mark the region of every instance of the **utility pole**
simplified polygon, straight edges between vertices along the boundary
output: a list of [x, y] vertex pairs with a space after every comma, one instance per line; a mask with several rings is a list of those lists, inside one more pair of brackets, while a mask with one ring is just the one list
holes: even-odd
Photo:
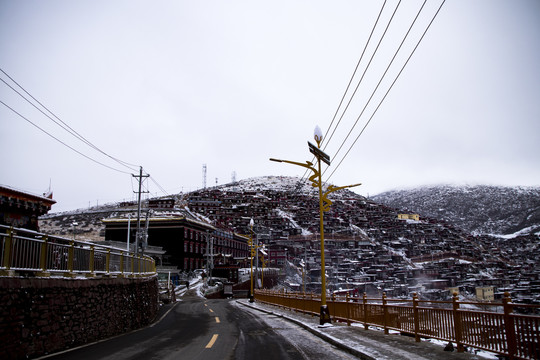
[[203, 176], [203, 189], [206, 189], [206, 185], [207, 169], [207, 165], [205, 164], [204, 163], [202, 168]]
[[127, 252], [131, 251], [130, 250], [130, 234], [131, 228], [130, 230], [131, 220], [131, 214], [128, 214], [128, 219], [127, 236]]
[[[138, 188], [138, 205], [137, 218], [136, 241], [135, 252], [137, 256], [139, 253], [139, 247], [142, 235], [140, 227], [141, 203], [142, 186], [143, 178], [146, 178], [150, 176], [149, 174], [143, 175], [143, 169], [141, 165], [139, 175], [136, 175], [132, 174], [133, 177], [138, 178], [139, 185]], [[144, 192], [148, 193], [148, 190]]]
[[214, 241], [215, 237], [213, 235], [211, 236], [210, 237], [210, 270], [209, 274], [211, 279], [213, 275], [214, 261]]
[[144, 232], [141, 237], [142, 239], [142, 244], [143, 244], [141, 253], [144, 252], [148, 244], [148, 232], [150, 220], [149, 218], [152, 212], [152, 210], [148, 209], [146, 213], [145, 225], [145, 229]]
[[210, 247], [209, 230], [206, 230], [206, 255], [205, 253], [206, 259], [206, 264], [207, 284], [208, 282], [210, 271]]
[[206, 230], [206, 243], [207, 241], [206, 251], [207, 265], [206, 263], [207, 273], [207, 284], [212, 277], [213, 261], [213, 236], [211, 236], [209, 230]]

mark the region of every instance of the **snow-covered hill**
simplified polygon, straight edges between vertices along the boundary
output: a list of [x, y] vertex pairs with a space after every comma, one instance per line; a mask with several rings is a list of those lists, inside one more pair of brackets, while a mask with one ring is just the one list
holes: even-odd
[[[509, 282], [516, 284], [536, 280], [539, 261], [538, 250], [538, 234], [512, 237], [473, 236], [453, 225], [470, 226], [484, 233], [504, 233], [497, 230], [497, 226], [512, 231], [529, 227], [533, 228], [539, 224], [539, 189], [518, 188], [504, 191], [486, 187], [435, 187], [419, 189], [406, 193], [395, 192], [370, 200], [345, 189], [336, 192], [330, 197], [333, 202], [330, 211], [324, 213], [325, 247], [329, 278], [326, 284], [335, 290], [359, 285], [363, 291], [377, 292], [382, 287], [389, 295], [396, 296], [425, 285], [428, 290], [425, 295], [434, 290], [425, 276], [437, 276], [453, 286], [461, 286], [467, 291], [483, 284], [485, 279], [499, 281], [498, 286]], [[298, 265], [298, 260], [306, 258], [309, 269], [317, 269], [320, 221], [317, 189], [299, 178], [266, 176], [172, 196], [176, 203], [175, 211], [180, 211], [211, 223], [218, 228], [246, 235], [252, 228], [258, 239], [277, 251], [286, 247], [292, 264]], [[105, 208], [51, 215], [40, 218], [40, 225], [46, 233], [70, 235], [75, 231], [78, 239], [94, 238], [103, 240], [103, 218], [134, 213], [137, 207], [129, 202]], [[404, 212], [417, 212], [423, 215], [420, 220], [402, 219], [397, 215]], [[313, 275], [313, 284], [318, 283], [316, 271]], [[366, 280], [371, 288], [366, 291]], [[70, 225], [74, 222], [79, 224], [75, 227]]]
[[390, 191], [371, 197], [375, 201], [396, 208], [418, 213], [423, 216], [444, 220], [467, 231], [474, 233], [493, 234], [535, 233], [540, 231], [540, 187], [523, 187], [477, 186], [460, 186], [441, 185], [421, 187], [413, 189]]
[[[219, 189], [222, 191], [233, 191], [244, 192], [248, 191], [257, 192], [265, 191], [288, 192], [297, 194], [301, 194], [309, 196], [317, 196], [318, 189], [306, 178], [286, 176], [263, 176], [259, 177], [250, 178], [208, 189]], [[363, 197], [346, 189], [341, 190], [333, 193], [328, 197], [331, 199], [341, 199], [354, 197], [359, 199]], [[329, 184], [325, 184], [322, 185], [325, 190]]]
[[262, 177], [257, 177], [245, 179], [232, 183], [207, 188], [207, 190], [219, 189], [223, 191], [236, 191], [240, 192], [251, 191], [264, 191], [268, 190], [279, 191], [296, 191], [305, 193], [309, 193], [315, 190], [307, 182], [299, 177], [279, 176], [260, 176]]
[[[268, 234], [275, 233], [291, 235], [312, 234], [319, 229], [319, 211], [318, 188], [314, 187], [310, 181], [296, 177], [272, 176], [264, 176], [242, 180], [234, 183], [199, 190], [185, 195], [185, 205], [194, 211], [202, 214], [210, 219], [214, 225], [230, 229], [241, 233], [246, 231], [250, 217], [255, 219], [257, 230]], [[331, 211], [326, 214], [328, 226], [328, 231], [342, 234], [351, 233], [351, 226], [356, 224], [358, 216], [364, 218], [365, 198], [346, 189], [342, 189], [332, 193], [328, 197], [333, 203]], [[327, 190], [327, 184], [322, 187]], [[219, 201], [219, 207], [215, 206]]]

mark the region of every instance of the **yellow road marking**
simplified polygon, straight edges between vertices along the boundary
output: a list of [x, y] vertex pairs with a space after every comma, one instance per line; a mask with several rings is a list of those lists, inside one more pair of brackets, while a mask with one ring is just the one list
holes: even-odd
[[209, 343], [206, 346], [207, 349], [212, 348], [212, 347], [217, 339], [218, 338], [218, 334], [214, 334], [211, 339]]
[[216, 323], [220, 323], [219, 317], [215, 317]]
[[211, 309], [208, 310], [212, 313], [215, 312]]
[[203, 305], [207, 307], [208, 306], [206, 303]]

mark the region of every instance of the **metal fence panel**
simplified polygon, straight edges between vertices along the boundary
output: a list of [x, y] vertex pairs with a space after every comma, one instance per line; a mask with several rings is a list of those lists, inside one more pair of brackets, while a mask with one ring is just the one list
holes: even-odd
[[75, 274], [81, 274], [85, 276], [93, 276], [97, 274], [107, 274], [112, 273], [118, 275], [124, 274], [134, 276], [155, 275], [155, 260], [147, 256], [140, 256], [136, 257], [132, 254], [118, 249], [91, 243], [52, 236], [28, 230], [12, 228], [0, 225], [0, 274], [11, 274], [15, 272], [33, 272], [42, 276], [47, 276], [51, 274], [71, 276]]
[[[507, 293], [502, 304], [486, 303], [470, 303], [484, 308], [495, 307], [503, 307], [504, 312], [461, 309], [456, 294], [452, 301], [432, 301], [434, 307], [418, 306], [419, 302], [426, 303], [430, 301], [419, 301], [415, 294], [412, 300], [413, 306], [397, 304], [389, 305], [388, 302], [411, 302], [409, 301], [387, 299], [383, 294], [382, 299], [353, 298], [339, 299], [333, 298], [327, 304], [334, 319], [363, 323], [366, 328], [370, 325], [381, 327], [387, 332], [391, 329], [414, 335], [418, 342], [423, 337], [455, 342], [458, 346], [458, 351], [463, 351], [463, 345], [483, 349], [514, 358], [527, 360], [540, 359], [540, 316], [515, 314], [511, 310], [519, 306], [529, 311], [540, 311], [540, 306], [512, 304]], [[274, 292], [267, 290], [256, 290], [256, 300], [318, 315], [320, 297], [309, 294], [286, 292]]]

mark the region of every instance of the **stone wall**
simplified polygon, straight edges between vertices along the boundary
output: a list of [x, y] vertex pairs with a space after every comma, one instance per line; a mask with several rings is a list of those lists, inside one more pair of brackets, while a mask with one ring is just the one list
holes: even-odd
[[105, 278], [83, 279], [27, 278], [0, 277], [0, 359], [15, 359], [30, 358], [70, 348], [130, 331], [150, 324], [158, 313], [158, 290], [157, 277], [145, 278]]

